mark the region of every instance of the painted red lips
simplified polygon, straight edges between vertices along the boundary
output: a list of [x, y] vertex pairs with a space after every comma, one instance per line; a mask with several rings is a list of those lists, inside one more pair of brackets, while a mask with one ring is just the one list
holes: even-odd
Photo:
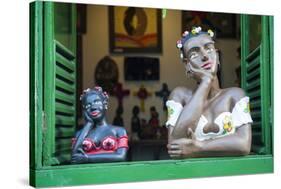
[[208, 62], [204, 64], [201, 66], [203, 69], [210, 69], [212, 67], [212, 63], [210, 62]]
[[100, 112], [96, 110], [92, 112], [91, 111], [91, 115], [95, 117], [98, 115], [99, 115]]

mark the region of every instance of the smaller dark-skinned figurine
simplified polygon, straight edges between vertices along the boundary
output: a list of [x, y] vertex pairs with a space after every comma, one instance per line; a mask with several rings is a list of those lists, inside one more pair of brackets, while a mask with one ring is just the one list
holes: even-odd
[[115, 116], [113, 121], [113, 125], [124, 127], [124, 122], [122, 116], [123, 112], [123, 108], [122, 106], [118, 106], [116, 110], [116, 116]]
[[168, 89], [168, 85], [165, 83], [162, 84], [162, 89], [160, 91], [156, 91], [155, 94], [157, 96], [161, 98], [162, 98], [163, 104], [163, 110], [166, 111], [167, 109], [166, 105], [166, 101], [167, 101], [170, 94], [170, 90]]
[[133, 115], [131, 119], [131, 124], [132, 136], [132, 140], [136, 140], [135, 141], [139, 140], [141, 129], [141, 122], [139, 116], [140, 110], [138, 106], [134, 106], [132, 111]]
[[94, 87], [93, 89], [89, 89], [85, 90], [80, 99], [81, 99], [83, 108], [83, 112], [85, 123], [83, 128], [77, 132], [75, 138], [73, 139], [72, 152], [72, 158], [71, 162], [74, 164], [85, 163], [112, 162], [125, 161], [128, 148], [128, 139], [126, 131], [123, 127], [119, 127], [108, 124], [105, 117], [106, 111], [108, 107], [108, 99], [109, 97], [105, 91], [104, 93], [101, 87]]

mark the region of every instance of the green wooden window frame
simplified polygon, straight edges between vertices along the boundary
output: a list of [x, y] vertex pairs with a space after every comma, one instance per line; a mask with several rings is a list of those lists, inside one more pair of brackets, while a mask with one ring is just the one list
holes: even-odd
[[[50, 97], [46, 97], [45, 88], [48, 83], [44, 82], [47, 73], [43, 65], [46, 57], [45, 46], [44, 40], [46, 36], [43, 31], [44, 17], [43, 12], [47, 15], [47, 10], [44, 6], [50, 2], [44, 2], [36, 1], [30, 5], [30, 185], [38, 187], [79, 185], [88, 184], [141, 181], [162, 180], [188, 178], [236, 175], [246, 174], [269, 173], [273, 172], [272, 133], [273, 116], [271, 109], [263, 110], [269, 113], [263, 120], [262, 127], [264, 127], [265, 133], [262, 140], [266, 150], [260, 155], [251, 155], [243, 157], [198, 158], [194, 159], [182, 160], [145, 161], [135, 162], [107, 163], [74, 165], [55, 165], [59, 160], [52, 160], [52, 156], [54, 145], [52, 140], [54, 133], [47, 133], [50, 126], [46, 118], [46, 108], [44, 105]], [[262, 37], [260, 53], [261, 65], [266, 62], [270, 62], [269, 67], [260, 69], [265, 72], [262, 77], [266, 77], [266, 81], [261, 80], [261, 85], [270, 84], [269, 91], [261, 95], [264, 107], [273, 106], [273, 78], [272, 74], [273, 64], [273, 28], [273, 17], [262, 17], [265, 24]], [[247, 42], [249, 35], [247, 32], [247, 15], [241, 15], [242, 34], [242, 67], [247, 64], [245, 61], [250, 52], [247, 52]], [[60, 44], [53, 41], [53, 37], [49, 38], [53, 44], [49, 43], [50, 47], [53, 51], [55, 47], [62, 48]], [[242, 78], [248, 77], [243, 67], [242, 69]], [[243, 87], [245, 87], [246, 81], [242, 79]], [[50, 105], [49, 109], [55, 108], [55, 105]], [[46, 136], [50, 138], [48, 143], [46, 143]], [[75, 48], [73, 54], [72, 60], [74, 60], [75, 54]], [[270, 95], [265, 98], [264, 95]], [[56, 91], [49, 91], [54, 93]], [[47, 144], [48, 148], [45, 148]]]

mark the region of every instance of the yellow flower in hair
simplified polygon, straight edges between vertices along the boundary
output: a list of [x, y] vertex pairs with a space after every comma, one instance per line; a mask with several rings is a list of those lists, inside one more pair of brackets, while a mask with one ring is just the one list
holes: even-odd
[[210, 29], [206, 32], [212, 37], [214, 36], [214, 32]]
[[191, 32], [194, 36], [197, 32], [195, 28], [193, 28]]

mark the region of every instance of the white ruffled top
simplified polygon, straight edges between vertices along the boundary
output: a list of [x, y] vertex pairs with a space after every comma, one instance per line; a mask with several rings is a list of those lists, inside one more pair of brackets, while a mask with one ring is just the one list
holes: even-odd
[[204, 133], [203, 131], [204, 127], [208, 122], [208, 121], [204, 115], [201, 115], [194, 134], [199, 141], [207, 140], [224, 136], [235, 133], [235, 130], [241, 126], [248, 123], [252, 123], [253, 121], [250, 114], [249, 105], [249, 97], [244, 97], [238, 101], [235, 105], [232, 111], [233, 112], [222, 112], [214, 121], [215, 124], [219, 126], [219, 132], [215, 133], [214, 132]]

